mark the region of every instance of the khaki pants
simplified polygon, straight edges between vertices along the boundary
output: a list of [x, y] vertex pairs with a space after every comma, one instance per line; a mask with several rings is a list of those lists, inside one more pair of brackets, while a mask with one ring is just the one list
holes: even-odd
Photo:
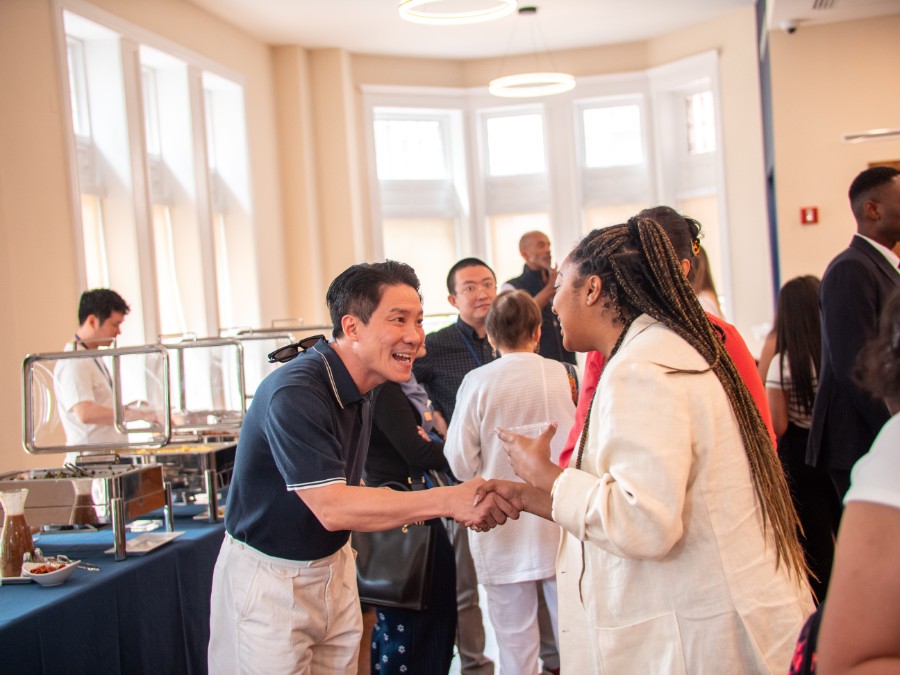
[[349, 543], [330, 557], [312, 561], [291, 561], [268, 556], [226, 535], [214, 571], [211, 602], [211, 636], [208, 653], [209, 673], [215, 675], [230, 673], [250, 674], [297, 673], [303, 675], [356, 673], [361, 631], [361, 614], [356, 582], [355, 558]]

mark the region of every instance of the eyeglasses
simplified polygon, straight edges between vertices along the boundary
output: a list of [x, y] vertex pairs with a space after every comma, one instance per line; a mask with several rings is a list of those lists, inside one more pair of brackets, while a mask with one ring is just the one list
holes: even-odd
[[317, 334], [304, 338], [297, 342], [280, 347], [268, 354], [268, 363], [287, 363], [299, 354], [308, 350], [321, 340], [326, 340], [325, 335], [321, 334]]
[[486, 281], [480, 284], [472, 283], [466, 283], [457, 291], [456, 295], [472, 296], [476, 294], [481, 290], [488, 292], [494, 291], [496, 288], [496, 283], [493, 281]]

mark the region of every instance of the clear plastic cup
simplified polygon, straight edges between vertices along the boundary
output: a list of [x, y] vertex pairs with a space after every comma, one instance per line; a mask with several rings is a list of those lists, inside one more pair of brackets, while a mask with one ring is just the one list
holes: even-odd
[[512, 433], [525, 436], [531, 438], [535, 438], [539, 436], [547, 430], [551, 423], [548, 421], [544, 421], [530, 424], [511, 427], [507, 430]]

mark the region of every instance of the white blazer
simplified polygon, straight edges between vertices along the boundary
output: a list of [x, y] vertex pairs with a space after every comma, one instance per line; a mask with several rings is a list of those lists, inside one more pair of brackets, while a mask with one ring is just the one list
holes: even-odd
[[786, 673], [803, 622], [814, 609], [807, 586], [789, 577], [783, 562], [777, 569], [773, 537], [765, 535], [737, 422], [720, 381], [711, 371], [701, 374], [677, 373], [673, 369], [702, 370], [708, 366], [696, 350], [660, 323], [644, 314], [633, 322], [618, 353], [608, 362], [602, 375], [591, 414], [581, 469], [567, 468], [561, 476], [552, 507], [553, 519], [565, 529], [557, 563], [562, 671], [569, 673]]

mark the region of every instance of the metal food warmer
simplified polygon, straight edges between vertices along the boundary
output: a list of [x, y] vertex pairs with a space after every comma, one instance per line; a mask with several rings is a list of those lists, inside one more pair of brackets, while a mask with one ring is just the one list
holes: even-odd
[[174, 500], [178, 503], [206, 503], [208, 522], [217, 522], [220, 518], [219, 501], [224, 497], [231, 482], [238, 436], [246, 407], [242, 343], [234, 338], [182, 339], [162, 345], [168, 354], [169, 368], [168, 386], [170, 435], [160, 447], [127, 448], [118, 453], [119, 458], [136, 466], [161, 466], [164, 479], [171, 487]]
[[[29, 489], [24, 513], [29, 525], [49, 531], [71, 529], [92, 529], [98, 526], [112, 524], [116, 561], [126, 558], [125, 538], [126, 522], [161, 508], [165, 509], [165, 525], [170, 532], [173, 528], [171, 492], [165, 484], [162, 467], [155, 465], [136, 466], [120, 462], [117, 453], [123, 449], [163, 445], [170, 434], [169, 417], [160, 412], [168, 409], [168, 355], [160, 346], [63, 352], [29, 355], [23, 363], [23, 444], [30, 454], [69, 453], [65, 467], [12, 471], [0, 475], [0, 489]], [[109, 383], [112, 390], [114, 424], [107, 427], [101, 442], [67, 441], [64, 418], [65, 412], [60, 400], [66, 378], [78, 374], [79, 369], [97, 369]]]
[[171, 492], [164, 483], [161, 467], [151, 465], [139, 467], [122, 464], [105, 464], [99, 463], [53, 469], [33, 469], [0, 474], [0, 490], [13, 490], [25, 487], [29, 491], [26, 503], [25, 518], [29, 525], [40, 527], [46, 532], [85, 529], [94, 529], [98, 526], [112, 524], [116, 561], [126, 558], [126, 522], [162, 508], [164, 509], [166, 530], [171, 532], [174, 528], [171, 504]]
[[222, 337], [232, 338], [240, 342], [242, 347], [244, 386], [244, 399], [248, 407], [259, 385], [265, 377], [282, 364], [278, 362], [269, 362], [268, 354], [279, 348], [295, 342], [293, 328], [232, 328], [222, 330]]

